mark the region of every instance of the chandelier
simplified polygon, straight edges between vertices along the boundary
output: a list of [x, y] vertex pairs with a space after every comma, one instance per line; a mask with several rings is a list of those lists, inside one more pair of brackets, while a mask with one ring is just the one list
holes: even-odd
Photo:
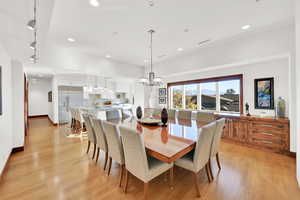
[[159, 86], [163, 84], [163, 82], [161, 78], [160, 77], [156, 77], [154, 72], [153, 71], [153, 43], [152, 41], [153, 37], [153, 33], [155, 33], [155, 31], [151, 29], [151, 30], [147, 31], [150, 33], [150, 44], [151, 54], [150, 67], [150, 71], [147, 78], [141, 78], [138, 80], [138, 84], [145, 86]]

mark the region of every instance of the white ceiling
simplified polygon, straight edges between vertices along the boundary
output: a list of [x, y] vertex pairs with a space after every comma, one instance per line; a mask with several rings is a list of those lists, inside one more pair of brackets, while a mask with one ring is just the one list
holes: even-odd
[[[26, 64], [26, 67], [38, 72], [66, 71], [92, 73], [96, 69], [105, 76], [115, 74], [120, 68], [128, 77], [131, 69], [133, 71], [132, 78], [141, 72], [136, 67], [145, 65], [144, 59], [149, 59], [150, 52], [149, 48], [149, 35], [147, 31], [151, 28], [156, 30], [154, 37], [154, 61], [158, 62], [175, 57], [183, 53], [176, 50], [180, 47], [187, 51], [196, 51], [198, 42], [209, 39], [215, 41], [225, 39], [249, 31], [260, 29], [266, 26], [275, 25], [279, 23], [289, 23], [293, 18], [293, 0], [253, 0], [154, 0], [155, 6], [150, 8], [146, 0], [100, 0], [100, 6], [95, 8], [90, 5], [88, 0], [39, 0], [39, 12], [38, 19], [40, 23], [39, 28], [39, 64], [35, 65]], [[26, 29], [26, 23], [32, 16], [32, 0], [0, 0], [0, 22], [5, 25], [6, 29], [0, 29], [0, 39], [15, 58], [28, 62], [28, 58], [33, 52], [28, 46], [32, 40], [32, 33]], [[252, 28], [246, 31], [240, 28], [246, 24], [251, 24]], [[76, 38], [76, 42], [72, 43], [66, 41], [68, 37]], [[106, 53], [112, 56], [110, 60], [105, 59]], [[157, 58], [161, 55], [167, 55], [162, 58]], [[113, 66], [114, 70], [108, 70]], [[188, 28], [188, 32], [183, 31]]]
[[[77, 48], [86, 53], [102, 56], [106, 54], [111, 54], [113, 59], [128, 63], [139, 65], [144, 65], [144, 59], [149, 59], [149, 34], [146, 32], [151, 28], [156, 30], [154, 37], [154, 58], [157, 63], [161, 60], [157, 57], [161, 55], [168, 55], [162, 59], [167, 59], [180, 53], [176, 49], [180, 47], [186, 49], [196, 48], [198, 42], [208, 39], [217, 40], [241, 33], [241, 27], [246, 24], [251, 24], [254, 29], [292, 19], [293, 15], [293, 8], [291, 0], [261, 0], [257, 2], [253, 0], [190, 0], [186, 1], [180, 0], [154, 0], [155, 6], [150, 8], [146, 0], [100, 0], [100, 6], [95, 8], [90, 5], [88, 0], [61, 0], [56, 1], [50, 28], [50, 37], [51, 41], [63, 46], [71, 46]], [[69, 37], [73, 37], [78, 41], [74, 44], [69, 44], [65, 39]], [[188, 32], [183, 31], [188, 28]]]

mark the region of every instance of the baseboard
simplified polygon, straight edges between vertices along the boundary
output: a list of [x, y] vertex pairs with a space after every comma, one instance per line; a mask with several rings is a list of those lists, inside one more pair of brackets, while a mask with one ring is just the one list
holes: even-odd
[[32, 116], [29, 116], [29, 118], [41, 118], [48, 117], [48, 115], [36, 115]]
[[24, 146], [20, 146], [22, 147], [17, 147], [13, 148], [11, 154], [19, 152], [24, 151]]

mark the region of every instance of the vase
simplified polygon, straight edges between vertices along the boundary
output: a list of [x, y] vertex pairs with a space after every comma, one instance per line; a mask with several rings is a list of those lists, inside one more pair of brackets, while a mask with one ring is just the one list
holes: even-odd
[[142, 109], [139, 105], [136, 110], [136, 115], [138, 119], [141, 119], [143, 114]]
[[281, 97], [279, 97], [277, 103], [277, 117], [282, 118], [286, 117], [285, 116], [286, 106], [285, 100]]
[[163, 126], [167, 126], [166, 125], [168, 121], [168, 113], [166, 108], [163, 108], [162, 112], [161, 113], [161, 121], [163, 124]]

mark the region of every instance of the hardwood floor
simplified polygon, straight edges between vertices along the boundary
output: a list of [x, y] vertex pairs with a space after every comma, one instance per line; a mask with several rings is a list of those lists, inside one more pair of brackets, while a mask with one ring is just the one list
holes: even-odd
[[[87, 141], [79, 138], [67, 138], [68, 128], [54, 126], [45, 118], [30, 119], [29, 133], [26, 139], [25, 151], [13, 154], [8, 163], [0, 184], [0, 200], [6, 200], [15, 199], [30, 200], [36, 199], [41, 200], [53, 199], [57, 200], [64, 199], [80, 200], [89, 199], [121, 199], [130, 200], [143, 198], [143, 183], [131, 175], [126, 195], [119, 186], [119, 165], [113, 162], [110, 177], [103, 169], [105, 155], [102, 151], [97, 165], [92, 159], [92, 150], [88, 156], [86, 153]], [[223, 142], [221, 146], [220, 159], [222, 169], [219, 173], [216, 161], [212, 159], [212, 168], [214, 175], [214, 181], [209, 184], [204, 169], [199, 176], [199, 184], [201, 199], [212, 200], [300, 200], [300, 192], [295, 176], [295, 159], [287, 156], [271, 153]], [[175, 167], [174, 172], [174, 189], [170, 189], [169, 182], [165, 180], [164, 175], [152, 180], [149, 184], [148, 199], [158, 200], [173, 199], [177, 200], [190, 199], [197, 199], [194, 184], [194, 176], [188, 171]]]

